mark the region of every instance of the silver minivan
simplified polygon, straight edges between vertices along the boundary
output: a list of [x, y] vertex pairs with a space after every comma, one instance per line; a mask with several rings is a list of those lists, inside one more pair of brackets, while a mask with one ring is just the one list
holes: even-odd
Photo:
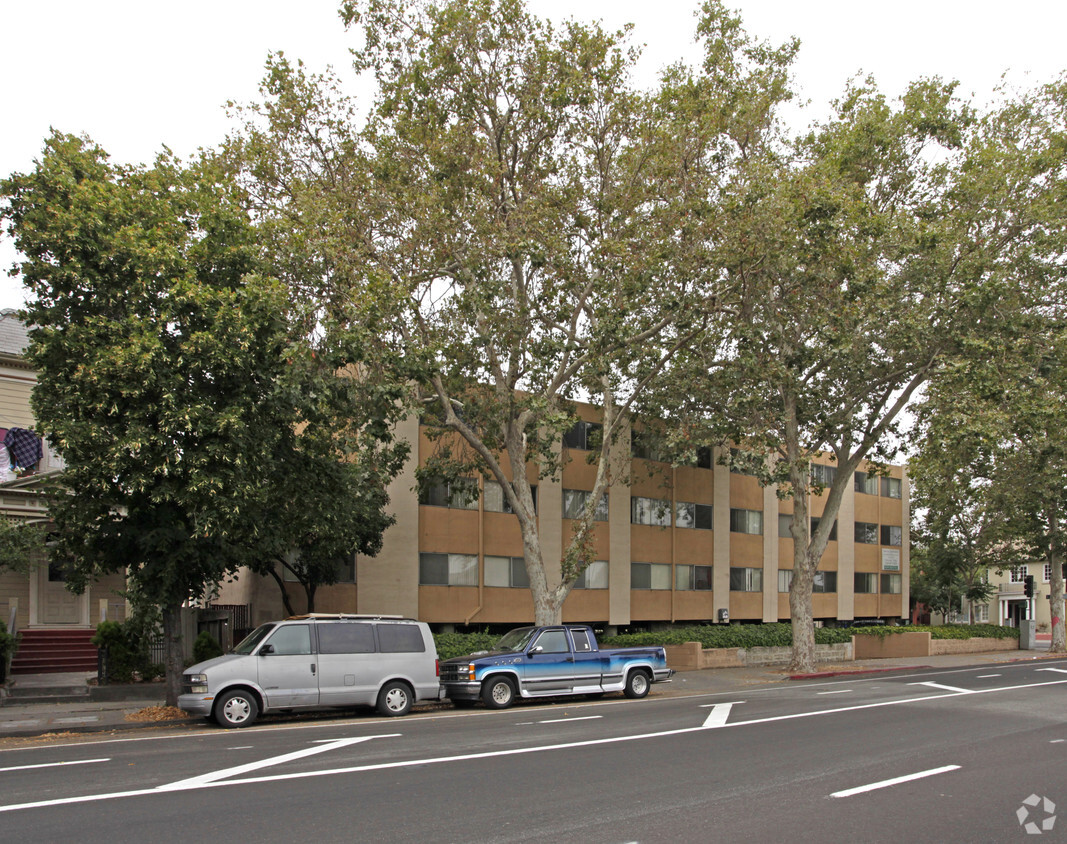
[[261, 625], [226, 655], [198, 663], [185, 670], [178, 705], [184, 712], [213, 718], [224, 727], [244, 727], [252, 723], [260, 713], [304, 709], [370, 705], [386, 716], [406, 715], [415, 701], [440, 699], [439, 666], [435, 644], [426, 623], [396, 616], [373, 616], [334, 614], [307, 614]]

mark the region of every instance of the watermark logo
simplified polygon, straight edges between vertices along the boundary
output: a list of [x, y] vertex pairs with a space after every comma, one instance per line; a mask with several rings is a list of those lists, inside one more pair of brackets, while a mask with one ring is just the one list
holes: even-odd
[[1023, 801], [1016, 813], [1019, 823], [1029, 835], [1039, 835], [1053, 830], [1056, 819], [1056, 805], [1048, 798], [1032, 794]]

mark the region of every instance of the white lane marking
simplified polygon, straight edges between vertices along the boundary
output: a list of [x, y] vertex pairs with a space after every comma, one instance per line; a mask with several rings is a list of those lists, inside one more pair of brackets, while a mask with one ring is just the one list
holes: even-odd
[[994, 678], [999, 677], [1002, 675], [1000, 674], [989, 674], [985, 675], [978, 675], [977, 678], [979, 679]]
[[829, 797], [841, 798], [892, 786], [902, 783], [945, 773], [960, 769], [959, 765], [950, 765], [899, 777], [832, 793]]
[[922, 682], [920, 683], [910, 683], [906, 685], [920, 685], [943, 690], [957, 694], [970, 694], [975, 693], [971, 690], [964, 689], [957, 687], [949, 686], [933, 682]]
[[712, 705], [709, 713], [703, 725], [705, 729], [717, 728], [726, 725], [727, 720], [734, 703], [722, 703]]
[[1044, 671], [1060, 673], [1067, 673], [1067, 669], [1051, 668], [1039, 668], [1035, 671]]
[[572, 717], [540, 721], [536, 723], [545, 724], [562, 723], [576, 721], [593, 720], [600, 719], [604, 716], [597, 715], [592, 716], [586, 716]]
[[317, 742], [320, 746], [312, 747], [297, 751], [204, 774], [194, 777], [159, 786], [157, 790], [163, 791], [176, 790], [184, 790], [210, 784], [220, 780], [268, 767], [281, 764], [332, 750], [382, 737], [396, 737], [401, 734], [393, 734], [389, 736], [374, 736], [347, 738], [329, 741]]
[[1064, 742], [1064, 739], [1058, 739], [1054, 740], [1050, 740], [1050, 743], [1060, 743]]
[[0, 768], [0, 773], [5, 772], [44, 768], [105, 762], [110, 761], [110, 758], [100, 758], [98, 759], [76, 760], [48, 763], [43, 763]]
[[830, 695], [834, 694], [849, 693], [853, 691], [850, 689], [845, 689], [843, 690], [838, 690], [817, 692], [817, 695]]
[[[366, 772], [525, 754], [675, 736], [704, 731], [705, 727], [701, 726], [673, 730], [552, 745], [468, 754], [448, 757], [424, 758], [344, 768], [311, 771], [243, 779], [233, 779], [187, 786], [178, 790], [252, 784], [313, 777]], [[958, 695], [952, 694], [937, 694], [907, 699], [894, 700], [735, 722], [723, 725], [723, 728], [738, 727], [914, 703], [943, 701]], [[95, 802], [101, 800], [160, 794], [160, 789], [154, 788], [90, 795], [18, 804], [0, 805], [0, 813], [26, 809]], [[1067, 684], [1067, 679], [974, 691], [973, 694], [985, 694]]]
[[227, 748], [229, 750], [237, 750], [250, 749], [254, 746], [251, 745], [247, 745], [249, 746], [235, 746]]

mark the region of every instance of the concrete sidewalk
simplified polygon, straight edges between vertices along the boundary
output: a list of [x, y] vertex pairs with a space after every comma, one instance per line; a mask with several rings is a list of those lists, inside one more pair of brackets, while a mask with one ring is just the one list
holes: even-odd
[[[982, 654], [945, 655], [920, 658], [875, 659], [820, 665], [814, 673], [803, 675], [788, 674], [781, 666], [709, 669], [676, 673], [671, 683], [652, 686], [652, 697], [673, 697], [691, 694], [728, 694], [738, 690], [776, 683], [828, 680], [851, 677], [874, 677], [878, 675], [929, 669], [943, 670], [1051, 658], [1046, 650], [1015, 651]], [[165, 694], [161, 683], [130, 685], [103, 687], [119, 698], [114, 700], [82, 700], [57, 703], [19, 703], [16, 698], [7, 698], [0, 710], [0, 748], [4, 738], [92, 732], [121, 732], [205, 724], [199, 717], [160, 721], [127, 719], [146, 708], [163, 706]], [[78, 674], [54, 675], [18, 675], [12, 679], [20, 689], [81, 684], [94, 675]], [[415, 712], [451, 708], [446, 702], [416, 705]]]

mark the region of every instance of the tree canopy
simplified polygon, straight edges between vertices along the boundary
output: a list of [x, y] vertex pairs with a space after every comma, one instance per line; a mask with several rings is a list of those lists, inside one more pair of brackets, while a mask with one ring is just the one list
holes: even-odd
[[[168, 701], [175, 703], [182, 669], [179, 635], [179, 607], [201, 596], [240, 565], [254, 565], [278, 543], [293, 542], [310, 555], [335, 526], [328, 521], [344, 505], [346, 528], [336, 536], [372, 549], [386, 523], [382, 482], [405, 452], [391, 451], [388, 406], [396, 395], [342, 376], [341, 368], [353, 364], [353, 332], [337, 333], [321, 323], [326, 340], [313, 343], [293, 327], [286, 287], [269, 276], [242, 193], [217, 160], [208, 155], [186, 167], [164, 152], [152, 168], [119, 166], [88, 139], [53, 133], [34, 172], [4, 180], [5, 214], [23, 256], [22, 278], [33, 297], [26, 311], [31, 341], [27, 356], [39, 374], [31, 402], [39, 428], [66, 461], [62, 487], [49, 504], [58, 539], [51, 552], [75, 563], [74, 586], [81, 589], [97, 572], [126, 571], [133, 595], [162, 608], [167, 646]], [[360, 445], [371, 446], [353, 466], [338, 469], [351, 493], [353, 477], [378, 489], [312, 512], [299, 522], [301, 536], [279, 533], [297, 526], [282, 519], [310, 484], [330, 459], [350, 458]], [[374, 404], [371, 423], [355, 411], [362, 402]], [[368, 523], [355, 531], [347, 523], [361, 517]]]

